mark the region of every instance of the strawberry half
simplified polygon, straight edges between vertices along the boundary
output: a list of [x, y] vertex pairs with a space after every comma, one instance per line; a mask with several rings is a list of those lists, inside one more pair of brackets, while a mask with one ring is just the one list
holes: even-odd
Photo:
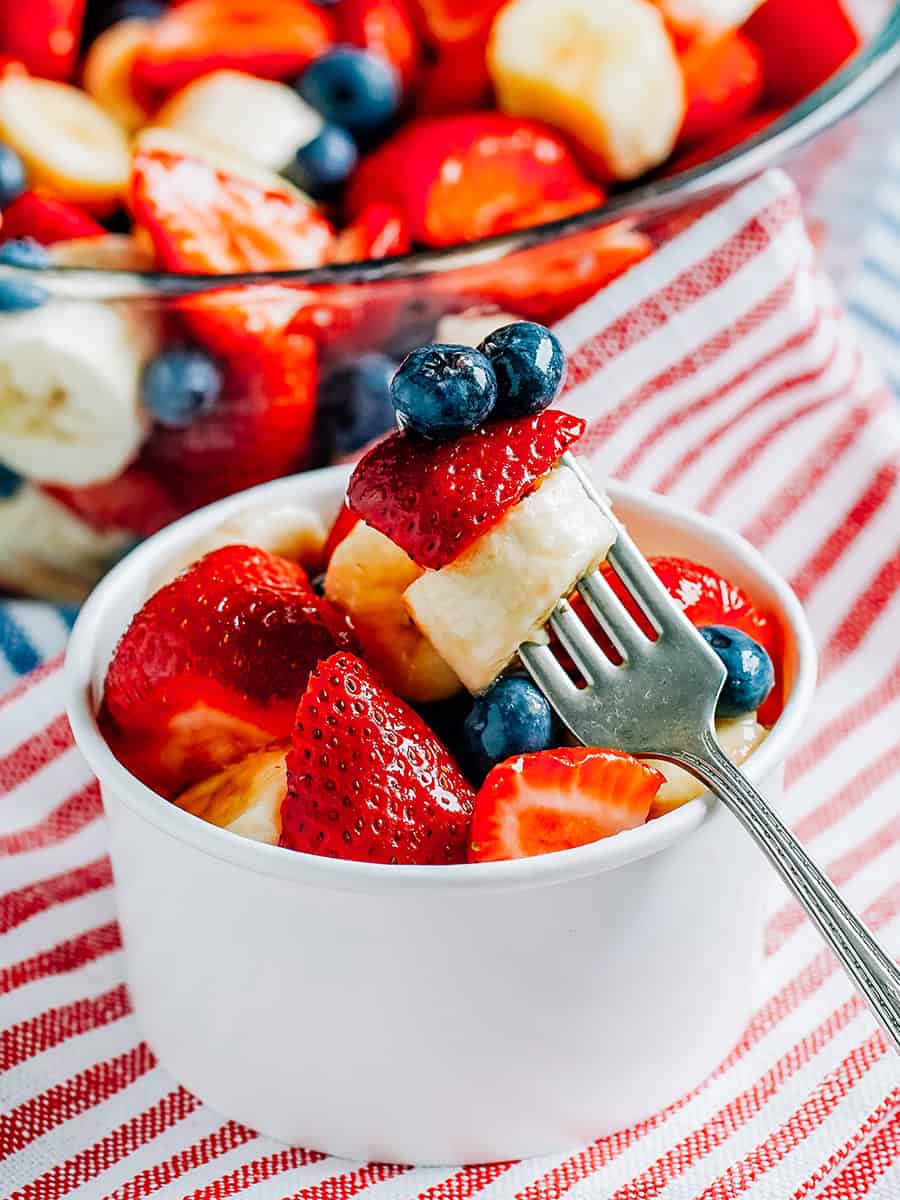
[[77, 487], [47, 485], [42, 489], [67, 507], [93, 528], [101, 532], [122, 531], [141, 537], [149, 536], [177, 518], [181, 514], [164, 484], [141, 467], [133, 464], [112, 479]]
[[342, 617], [313, 592], [303, 567], [257, 548], [230, 545], [210, 553], [152, 596], [137, 613], [117, 646], [106, 676], [101, 722], [114, 753], [136, 776], [168, 798], [271, 741], [289, 736], [298, 700], [316, 663], [351, 642]]
[[344, 859], [385, 863], [432, 865], [464, 862], [474, 793], [443, 745], [413, 710], [389, 691], [361, 660], [349, 653], [336, 653], [311, 674], [309, 684], [297, 710], [291, 749], [288, 756], [288, 792], [282, 808], [282, 844], [294, 850]]
[[374, 446], [357, 465], [348, 486], [348, 504], [357, 515], [395, 542], [421, 567], [437, 569], [450, 563], [501, 519], [505, 512], [547, 473], [584, 430], [584, 420], [550, 408], [536, 416], [483, 425], [453, 442], [434, 442], [408, 432], [395, 433]]
[[287, 78], [301, 72], [305, 66], [328, 49], [334, 39], [333, 23], [326, 10], [307, 0], [186, 0], [172, 7], [151, 26], [145, 44], [133, 67], [134, 82], [140, 89], [163, 96], [212, 71], [228, 68], [271, 79]]
[[315, 409], [317, 368], [315, 344], [303, 333], [264, 334], [236, 346], [228, 359], [221, 360], [225, 380], [223, 390], [214, 407], [185, 429], [155, 425], [142, 451], [141, 464], [162, 482], [185, 511], [301, 468], [310, 445]]
[[629, 755], [614, 750], [577, 747], [542, 751], [509, 759], [492, 769], [477, 795], [470, 833], [469, 862], [482, 862], [522, 858], [573, 848], [645, 824], [652, 802], [664, 780], [662, 773]]
[[18, 238], [29, 237], [44, 245], [51, 245], [56, 242], [103, 236], [107, 231], [93, 217], [78, 205], [31, 191], [25, 191], [4, 209], [0, 221], [0, 242]]

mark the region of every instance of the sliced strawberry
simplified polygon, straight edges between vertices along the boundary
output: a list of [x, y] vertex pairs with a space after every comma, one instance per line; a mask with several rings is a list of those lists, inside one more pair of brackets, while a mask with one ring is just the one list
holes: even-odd
[[298, 699], [316, 662], [351, 643], [343, 618], [313, 592], [303, 567], [257, 548], [232, 545], [209, 553], [149, 599], [135, 616], [116, 649], [106, 677], [102, 723], [115, 753], [138, 777], [164, 795], [171, 796], [271, 740], [289, 736]]
[[768, 108], [750, 114], [715, 136], [708, 138], [692, 149], [677, 155], [668, 162], [661, 172], [664, 178], [692, 169], [715, 159], [737, 146], [757, 136], [760, 132], [779, 119], [784, 114], [785, 108]]
[[295, 270], [322, 265], [328, 258], [334, 231], [313, 205], [285, 190], [272, 190], [252, 180], [234, 175], [203, 160], [154, 146], [139, 148], [133, 159], [131, 198], [136, 222], [148, 231], [161, 267], [181, 273], [218, 274]]
[[413, 239], [431, 246], [445, 246], [559, 219], [601, 204], [604, 194], [585, 178], [564, 142], [546, 126], [493, 111], [419, 119], [411, 122], [362, 163], [353, 180], [347, 197], [351, 212], [358, 213], [371, 203], [388, 203], [406, 215]]
[[803, 98], [826, 81], [860, 48], [860, 37], [843, 4], [838, 0], [764, 0], [744, 25], [744, 32], [760, 47], [764, 65], [766, 99], [771, 103], [779, 105], [792, 104]]
[[432, 44], [439, 49], [449, 44], [469, 41], [479, 36], [486, 36], [497, 12], [506, 0], [414, 0], [417, 17], [425, 35]]
[[551, 408], [536, 416], [484, 425], [452, 442], [433, 442], [405, 431], [393, 434], [374, 446], [357, 465], [348, 487], [348, 504], [358, 516], [396, 542], [419, 566], [437, 569], [448, 564], [499, 521], [507, 510], [553, 467], [563, 453], [577, 441], [586, 426], [582, 419]]
[[678, 142], [679, 147], [692, 146], [728, 131], [754, 108], [761, 98], [763, 87], [763, 66], [759, 51], [751, 41], [737, 32], [728, 32], [719, 36], [695, 39], [680, 59], [686, 87], [686, 110]]
[[317, 666], [297, 710], [291, 750], [288, 756], [288, 792], [282, 808], [282, 844], [292, 849], [343, 859], [385, 863], [435, 865], [464, 862], [474, 794], [448, 752], [416, 712], [389, 691], [361, 660], [349, 653], [337, 653]]
[[[331, 261], [337, 263], [360, 262], [400, 255], [408, 252], [411, 246], [410, 232], [406, 220], [400, 211], [388, 205], [379, 203], [370, 205], [363, 209], [354, 222], [343, 229], [335, 239], [331, 254]], [[323, 298], [327, 296], [327, 291], [323, 288]]]
[[23, 62], [17, 57], [4, 53], [0, 53], [0, 80], [9, 75], [26, 75], [29, 73], [27, 68]]
[[165, 95], [212, 71], [228, 68], [271, 79], [289, 78], [299, 73], [334, 42], [334, 27], [329, 13], [308, 0], [187, 0], [169, 9], [152, 27], [147, 42], [135, 61], [132, 75], [139, 90]]
[[164, 484], [140, 466], [132, 465], [113, 479], [80, 487], [46, 486], [44, 490], [79, 516], [89, 525], [100, 532], [122, 531], [143, 537], [153, 534], [180, 515], [180, 511]]
[[487, 35], [482, 33], [471, 40], [443, 45], [423, 71], [421, 81], [415, 97], [416, 113], [421, 116], [438, 116], [469, 111], [486, 107], [490, 103], [492, 84], [487, 65]]
[[342, 0], [337, 12], [340, 38], [342, 42], [370, 50], [389, 61], [399, 73], [405, 93], [412, 88], [418, 73], [421, 48], [419, 37], [406, 0]]
[[580, 747], [540, 751], [506, 760], [490, 772], [477, 795], [471, 827], [468, 857], [472, 863], [523, 858], [577, 847], [645, 824], [653, 799], [665, 779], [660, 772], [627, 754], [612, 750]]
[[277, 336], [260, 336], [221, 362], [225, 378], [222, 392], [214, 407], [185, 428], [154, 427], [143, 449], [141, 464], [164, 483], [185, 511], [301, 468], [310, 446], [315, 407], [317, 371], [315, 346], [307, 336], [294, 333]]
[[76, 204], [27, 190], [5, 208], [0, 219], [0, 242], [17, 238], [29, 237], [46, 246], [59, 241], [105, 236], [106, 230], [83, 209]]
[[336, 548], [348, 535], [360, 519], [358, 515], [352, 511], [345, 502], [341, 507], [329, 532], [323, 549], [322, 556], [325, 564], [327, 564]]
[[0, 0], [0, 45], [7, 56], [20, 61], [32, 75], [64, 82], [70, 78], [79, 51], [86, 0]]

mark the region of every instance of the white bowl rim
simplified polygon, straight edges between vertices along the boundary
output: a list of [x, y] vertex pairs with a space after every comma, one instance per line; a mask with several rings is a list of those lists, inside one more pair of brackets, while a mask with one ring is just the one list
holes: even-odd
[[[520, 860], [447, 866], [402, 866], [332, 859], [256, 842], [210, 824], [178, 808], [135, 778], [113, 755], [97, 725], [91, 691], [98, 636], [107, 609], [129, 585], [137, 570], [158, 569], [181, 547], [215, 528], [220, 522], [256, 506], [303, 501], [303, 491], [333, 491], [348, 479], [351, 467], [342, 465], [278, 479], [229, 497], [186, 516], [142, 543], [107, 574], [85, 603], [72, 630], [65, 659], [67, 711], [77, 745], [103, 786], [111, 788], [130, 809], [159, 829], [207, 855], [260, 874], [327, 889], [379, 892], [422, 888], [458, 892], [544, 886], [600, 873], [655, 854], [690, 834], [708, 819], [716, 803], [708, 793], [642, 826], [581, 847]], [[783, 760], [809, 708], [816, 681], [816, 648], [804, 611], [790, 587], [749, 542], [706, 517], [659, 494], [611, 479], [606, 486], [614, 505], [620, 499], [679, 524], [728, 550], [777, 597], [781, 617], [794, 639], [797, 657], [795, 682], [780, 718], [743, 768], [753, 781], [762, 780]]]

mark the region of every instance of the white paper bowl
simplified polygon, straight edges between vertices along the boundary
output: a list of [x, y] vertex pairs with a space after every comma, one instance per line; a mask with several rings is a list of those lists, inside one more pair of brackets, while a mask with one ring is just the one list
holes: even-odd
[[[85, 605], [73, 632], [67, 657], [69, 714], [77, 742], [102, 784], [132, 1003], [142, 1033], [170, 1073], [214, 1108], [276, 1138], [350, 1157], [422, 1164], [489, 1161], [561, 1150], [598, 1137], [652, 1113], [702, 1079], [735, 1042], [753, 1007], [764, 893], [771, 874], [763, 858], [725, 810], [706, 797], [634, 831], [570, 851], [516, 862], [423, 868], [340, 862], [247, 841], [181, 811], [142, 785], [113, 757], [96, 727], [94, 709], [113, 647], [165, 562], [238, 510], [302, 499], [331, 517], [343, 497], [346, 467], [276, 481], [198, 512], [147, 541], [106, 577]], [[782, 764], [811, 701], [816, 653], [801, 608], [787, 586], [746, 542], [661, 497], [614, 483], [612, 501], [647, 553], [685, 554], [713, 566], [777, 616], [785, 629], [788, 700], [783, 716], [745, 768], [777, 806], [782, 786]]]

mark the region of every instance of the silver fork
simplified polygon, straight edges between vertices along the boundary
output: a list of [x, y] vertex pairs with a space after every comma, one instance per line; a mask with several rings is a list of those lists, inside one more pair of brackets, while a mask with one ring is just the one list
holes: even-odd
[[576, 687], [547, 644], [523, 643], [518, 651], [525, 667], [570, 731], [583, 744], [621, 749], [638, 757], [667, 760], [684, 767], [719, 798], [756, 841], [811, 918], [870, 1007], [896, 1049], [900, 1050], [900, 971], [747, 778], [722, 752], [715, 734], [715, 707], [726, 673], [722, 663], [677, 606], [626, 532], [570, 453], [562, 459], [617, 528], [617, 539], [607, 556], [610, 565], [657, 631], [657, 641], [646, 637], [598, 570], [578, 582], [578, 591], [623, 659], [622, 665], [613, 665], [566, 599], [560, 599], [548, 621], [587, 685]]

